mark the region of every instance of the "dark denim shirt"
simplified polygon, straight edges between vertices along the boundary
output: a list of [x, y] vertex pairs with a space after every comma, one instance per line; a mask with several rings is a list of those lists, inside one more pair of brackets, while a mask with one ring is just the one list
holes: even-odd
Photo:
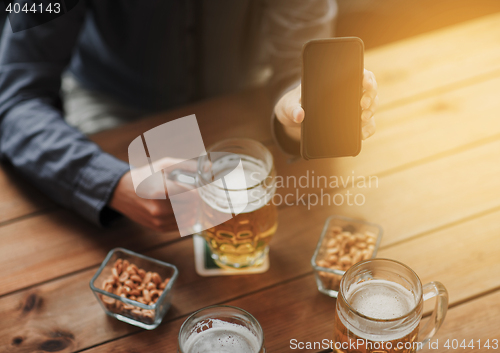
[[[39, 26], [13, 33], [7, 20], [0, 44], [0, 158], [9, 161], [22, 175], [59, 204], [73, 209], [95, 224], [104, 224], [115, 216], [106, 206], [118, 181], [129, 169], [129, 165], [104, 152], [79, 131], [65, 123], [60, 98], [61, 74], [68, 68], [84, 87], [105, 93], [124, 103], [145, 111], [152, 112], [187, 103], [200, 97], [224, 93], [217, 83], [232, 89], [245, 79], [240, 75], [249, 64], [251, 57], [262, 56], [255, 48], [261, 27], [270, 28], [271, 43], [277, 58], [291, 61], [288, 66], [281, 61], [276, 66], [285, 70], [296, 65], [302, 43], [291, 39], [288, 32], [283, 37], [280, 32], [287, 31], [288, 25], [283, 25], [283, 21], [295, 5], [303, 15], [305, 7], [303, 0], [277, 1], [264, 6], [262, 1], [240, 0], [236, 1], [92, 0], [80, 0], [76, 6], [63, 16]], [[298, 34], [305, 39], [328, 35], [331, 28], [311, 22], [310, 29], [306, 25], [299, 28]], [[313, 18], [322, 16], [326, 9], [332, 9], [332, 0], [313, 0], [309, 4]], [[274, 12], [268, 22], [261, 24], [266, 7]], [[204, 65], [218, 69], [201, 71]], [[289, 19], [296, 24], [296, 14]], [[273, 44], [272, 39], [281, 40]]]

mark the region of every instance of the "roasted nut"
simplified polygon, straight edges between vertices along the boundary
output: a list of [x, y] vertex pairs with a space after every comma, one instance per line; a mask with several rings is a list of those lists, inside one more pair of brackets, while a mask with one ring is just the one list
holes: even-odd
[[137, 289], [134, 289], [130, 290], [129, 294], [135, 296], [139, 296], [143, 293], [139, 290]]
[[114, 281], [118, 280], [119, 276], [116, 268], [113, 267], [111, 270], [113, 278], [114, 279], [116, 280]]
[[135, 310], [131, 310], [131, 314], [138, 316], [142, 316], [142, 311], [139, 309], [133, 309]]
[[339, 248], [335, 247], [333, 248], [328, 248], [326, 251], [326, 252], [328, 255], [337, 254], [339, 253]]
[[338, 226], [334, 226], [331, 228], [331, 232], [334, 234], [340, 234], [342, 232], [342, 228]]
[[[333, 265], [337, 263], [339, 259], [339, 257], [335, 255], [330, 255], [327, 259], [331, 266], [332, 265]], [[329, 266], [324, 266], [327, 267]]]
[[[377, 238], [375, 234], [371, 232], [357, 232], [347, 231], [347, 229], [353, 229], [353, 227], [346, 227], [344, 231], [341, 227], [330, 227], [330, 232], [324, 243], [324, 248], [321, 250], [317, 260], [317, 265], [326, 268], [341, 270], [345, 271], [357, 262], [368, 259], [372, 256]], [[340, 281], [340, 276], [332, 273], [321, 271], [318, 273], [325, 287], [332, 289], [337, 289]], [[162, 286], [158, 287], [163, 289]]]
[[135, 308], [135, 306], [128, 304], [124, 304], [123, 309], [126, 310], [134, 310]]
[[161, 295], [161, 292], [158, 290], [153, 290], [148, 294], [150, 294], [151, 300], [153, 300], [157, 298]]
[[123, 272], [120, 276], [118, 280], [120, 281], [118, 282], [124, 283], [129, 277], [129, 273], [125, 271], [126, 272]]
[[115, 281], [113, 278], [109, 278], [105, 280], [104, 280], [102, 284], [102, 288], [105, 288], [108, 284], [113, 285], [114, 285]]
[[147, 283], [146, 284], [150, 282], [151, 280], [152, 274], [151, 272], [147, 272], [145, 275], [145, 277], [143, 279], [143, 283]]
[[142, 292], [143, 297], [146, 302], [150, 302], [151, 300], [151, 296], [148, 290], [146, 289], [145, 288]]
[[124, 284], [132, 289], [136, 288], [138, 286], [131, 280], [126, 280]]
[[145, 317], [147, 317], [151, 319], [154, 319], [154, 313], [150, 310], [143, 310], [142, 315]]
[[154, 272], [152, 275], [152, 279], [155, 284], [158, 285], [162, 282], [161, 278], [158, 273]]
[[122, 268], [126, 270], [129, 265], [130, 264], [128, 260], [123, 260], [122, 264]]
[[157, 287], [160, 289], [165, 289], [168, 284], [168, 282], [164, 282], [162, 283]]
[[131, 265], [129, 265], [126, 270], [130, 275], [134, 275], [137, 274], [137, 270]]
[[[111, 275], [102, 282], [102, 288], [121, 297], [136, 301], [146, 305], [155, 305], [159, 298], [171, 279], [167, 278], [164, 282], [157, 272], [147, 272], [143, 269], [139, 269], [136, 265], [131, 263], [127, 260], [117, 259], [111, 269]], [[133, 305], [127, 304], [109, 297], [102, 295], [101, 299], [108, 310], [118, 313], [126, 313], [131, 314], [136, 317], [151, 322], [154, 320], [155, 313], [151, 310], [142, 310]]]
[[112, 305], [115, 304], [115, 299], [112, 298], [107, 296], [102, 296], [102, 302], [108, 305]]
[[140, 283], [142, 283], [142, 278], [138, 275], [134, 275], [130, 276], [130, 279], [135, 282]]

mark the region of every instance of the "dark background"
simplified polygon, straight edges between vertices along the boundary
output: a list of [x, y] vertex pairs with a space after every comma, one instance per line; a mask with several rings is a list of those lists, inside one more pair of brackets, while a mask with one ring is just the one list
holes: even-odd
[[[500, 0], [338, 0], [339, 9], [336, 36], [357, 36], [363, 39], [366, 49], [372, 48], [381, 45], [427, 32], [461, 22], [500, 11]], [[0, 32], [5, 22], [4, 1], [0, 1]]]

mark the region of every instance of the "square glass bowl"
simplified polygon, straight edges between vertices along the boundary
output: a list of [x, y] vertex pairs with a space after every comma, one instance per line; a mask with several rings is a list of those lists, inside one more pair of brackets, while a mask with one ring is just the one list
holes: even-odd
[[[141, 328], [150, 330], [156, 328], [161, 322], [164, 316], [170, 307], [172, 296], [171, 290], [178, 275], [178, 270], [175, 266], [131, 251], [121, 248], [115, 248], [109, 252], [97, 272], [90, 281], [90, 286], [94, 294], [104, 310], [109, 315], [119, 320]], [[158, 273], [164, 282], [168, 277], [170, 279], [166, 287], [153, 305], [149, 305], [133, 300], [105, 291], [102, 287], [103, 282], [112, 276], [112, 270], [117, 259], [128, 260], [130, 264], [135, 264], [138, 268], [143, 270]]]
[[[317, 285], [319, 291], [333, 298], [337, 298], [340, 281], [347, 268], [358, 262], [366, 259], [363, 255], [362, 250], [372, 248], [360, 237], [355, 235], [370, 233], [372, 240], [370, 242], [374, 249], [369, 258], [375, 258], [380, 244], [383, 232], [381, 226], [363, 221], [337, 215], [333, 215], [327, 219], [314, 253], [311, 262], [314, 272]], [[326, 264], [330, 264], [329, 260], [331, 256], [347, 261], [350, 257], [351, 263], [347, 263], [336, 265], [337, 268], [327, 267]], [[351, 244], [346, 246], [350, 249], [354, 246], [353, 253], [342, 254], [340, 248], [346, 249], [341, 244]], [[338, 241], [336, 233], [342, 232], [346, 240]], [[347, 232], [353, 234], [354, 238], [349, 238]], [[364, 248], [359, 250], [358, 245]], [[341, 259], [346, 254], [347, 258]], [[332, 243], [339, 246], [331, 246]], [[336, 247], [339, 250], [331, 250]]]

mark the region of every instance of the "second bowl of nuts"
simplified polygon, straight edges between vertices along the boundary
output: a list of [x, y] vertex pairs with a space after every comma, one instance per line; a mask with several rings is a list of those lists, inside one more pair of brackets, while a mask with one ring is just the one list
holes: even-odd
[[107, 314], [121, 321], [146, 329], [154, 329], [160, 324], [171, 304], [171, 289], [179, 273], [175, 266], [122, 248], [115, 248], [109, 252], [99, 269], [90, 282], [90, 286], [99, 302]]
[[334, 215], [328, 218], [326, 222], [311, 261], [319, 291], [331, 297], [337, 298], [340, 281], [346, 270], [356, 263], [365, 260], [375, 257], [381, 241], [382, 235], [382, 228], [378, 225], [346, 217]]

